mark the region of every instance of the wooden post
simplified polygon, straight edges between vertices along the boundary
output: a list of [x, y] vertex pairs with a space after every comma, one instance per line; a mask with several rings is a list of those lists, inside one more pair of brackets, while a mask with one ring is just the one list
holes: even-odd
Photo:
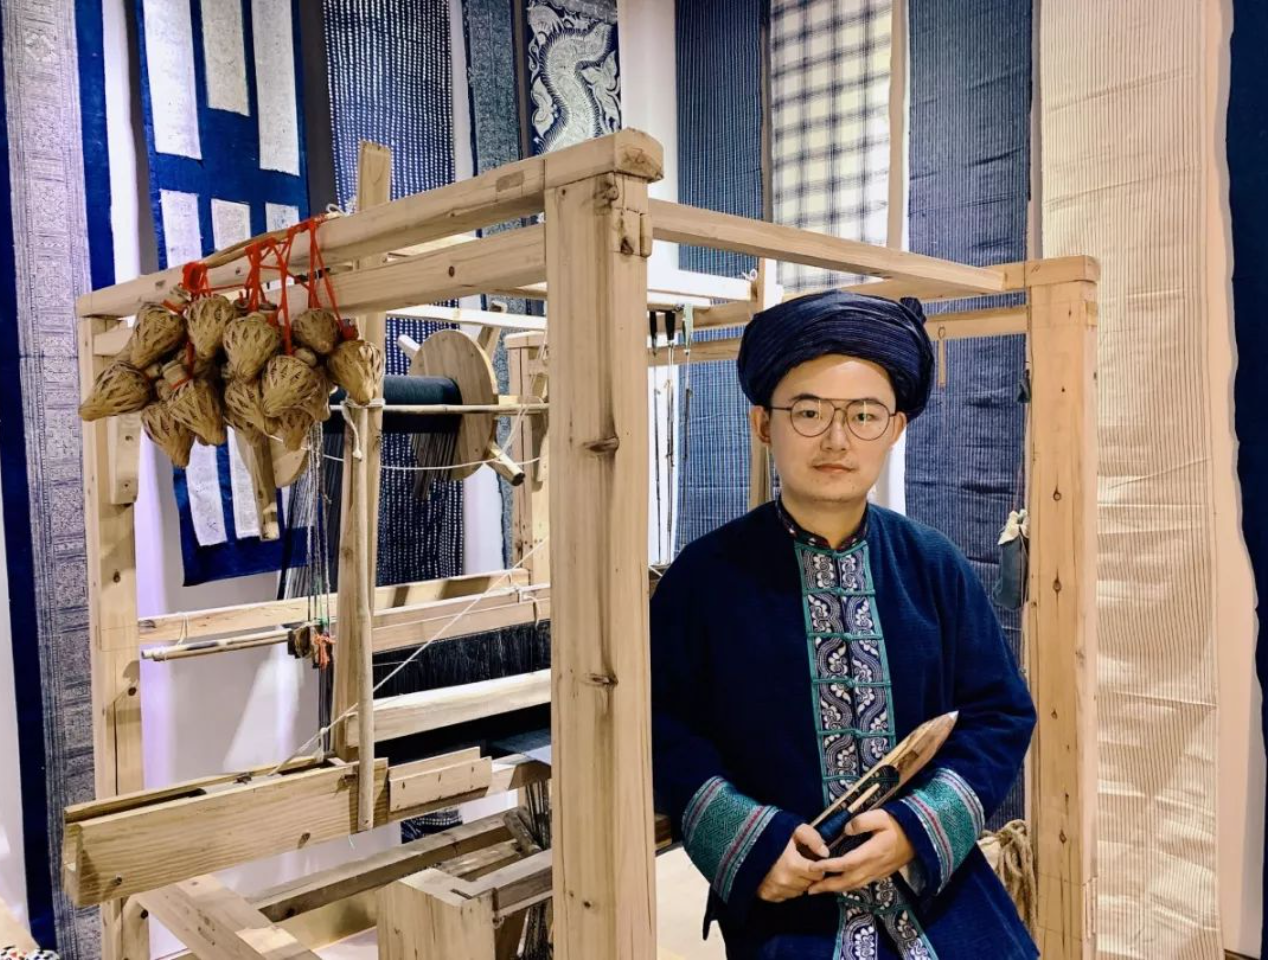
[[[750, 469], [748, 505], [751, 510], [773, 499], [771, 473], [771, 455], [769, 450], [750, 428]], [[758, 312], [780, 303], [782, 290], [777, 281], [777, 262], [771, 259], [764, 258], [759, 260], [756, 279], [754, 283], [754, 302]]]
[[614, 172], [584, 179], [546, 191], [547, 282], [549, 293], [549, 370], [554, 448], [550, 506], [550, 543], [552, 586], [552, 716], [554, 807], [553, 837], [557, 957], [566, 959], [655, 958], [648, 626], [648, 443], [646, 321], [647, 258], [651, 249], [646, 179]]
[[[143, 789], [142, 749], [134, 511], [132, 503], [116, 503], [111, 492], [111, 420], [100, 420], [83, 426], [84, 495], [94, 742], [95, 793], [98, 799]], [[103, 905], [103, 958], [149, 959], [149, 938], [140, 909], [113, 902]], [[94, 339], [121, 324], [116, 320], [85, 318], [79, 324], [79, 376], [84, 394], [111, 359], [94, 353]]]
[[1095, 958], [1096, 802], [1096, 518], [1096, 307], [1094, 275], [1088, 280], [1030, 287], [1032, 357], [1034, 361], [1032, 439], [1029, 491], [1031, 542], [1030, 598], [1026, 622], [1029, 678], [1040, 721], [1034, 737], [1030, 795], [1038, 882], [1037, 942], [1044, 958]]
[[467, 899], [458, 890], [469, 887], [466, 882], [435, 869], [429, 869], [409, 876], [386, 887], [380, 892], [377, 928], [380, 959], [415, 960], [494, 959], [496, 955], [493, 898], [490, 892]]
[[[526, 414], [519, 420], [516, 434], [509, 441], [518, 462], [525, 465], [525, 481], [513, 490], [512, 521], [512, 563], [517, 562], [536, 545], [547, 538], [549, 523], [548, 448], [549, 413]], [[510, 392], [522, 398], [547, 399], [548, 383], [545, 368], [544, 336], [541, 332], [512, 335], [506, 341]], [[547, 549], [535, 553], [525, 564], [531, 584], [547, 584], [550, 579], [550, 560]]]
[[[338, 624], [335, 669], [333, 717], [337, 720], [355, 704], [361, 703], [364, 696], [361, 681], [363, 665], [372, 665], [370, 636], [367, 623], [373, 620], [373, 595], [377, 581], [377, 527], [379, 512], [382, 410], [376, 409], [356, 413], [358, 434], [345, 433], [341, 502], [340, 565], [337, 598], [338, 613], [348, 616]], [[364, 141], [360, 146], [358, 169], [358, 211], [390, 201], [391, 155], [388, 148]], [[385, 314], [373, 313], [357, 320], [361, 336], [385, 351]], [[341, 758], [352, 758], [347, 727], [336, 727], [333, 742]], [[351, 500], [357, 478], [364, 480], [364, 514]], [[357, 537], [355, 529], [366, 526], [359, 562], [351, 562]], [[357, 262], [358, 270], [382, 263], [385, 256], [377, 255]], [[360, 442], [365, 464], [359, 468], [353, 456], [355, 440]], [[373, 760], [372, 742], [362, 743], [362, 756]], [[361, 794], [362, 804], [367, 793], [363, 780]], [[358, 715], [363, 726], [370, 714]], [[368, 572], [368, 582], [357, 577]]]

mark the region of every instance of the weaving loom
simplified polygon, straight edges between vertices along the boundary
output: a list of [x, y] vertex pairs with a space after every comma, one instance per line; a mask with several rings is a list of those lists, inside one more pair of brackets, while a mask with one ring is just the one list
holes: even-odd
[[[67, 814], [67, 891], [78, 904], [102, 903], [121, 925], [136, 901], [206, 955], [207, 937], [183, 928], [177, 909], [245, 901], [207, 874], [250, 859], [451, 807], [455, 802], [542, 781], [545, 765], [520, 756], [493, 761], [474, 747], [398, 765], [381, 754], [394, 741], [487, 717], [490, 710], [551, 704], [552, 851], [510, 817], [445, 833], [470, 878], [460, 886], [442, 869], [397, 878], [436, 862], [428, 839], [403, 846], [420, 866], [394, 851], [377, 914], [381, 956], [393, 958], [487, 957], [520, 947], [525, 909], [553, 894], [556, 948], [561, 956], [647, 956], [653, 949], [649, 892], [653, 824], [638, 803], [650, 801], [646, 700], [647, 540], [649, 512], [647, 366], [680, 359], [664, 344], [649, 351], [645, 311], [627, 296], [640, 291], [654, 309], [670, 298], [713, 298], [732, 303], [700, 312], [702, 326], [742, 319], [776, 299], [774, 260], [826, 263], [831, 270], [885, 277], [867, 290], [935, 289], [950, 297], [1025, 291], [1031, 314], [1044, 315], [1048, 287], [1094, 291], [1095, 266], [1080, 258], [984, 269], [852, 243], [801, 230], [646, 199], [646, 184], [660, 175], [659, 144], [629, 130], [441, 188], [319, 223], [288, 247], [292, 275], [309, 271], [311, 290], [361, 322], [349, 344], [366, 360], [387, 340], [381, 313], [470, 292], [531, 292], [544, 278], [550, 301], [551, 353], [544, 355], [540, 319], [498, 319], [531, 330], [508, 339], [513, 397], [498, 396], [481, 345], [456, 332], [437, 332], [414, 354], [413, 365], [430, 369], [428, 346], [460, 340], [496, 403], [474, 403], [454, 354], [422, 385], [428, 394], [462, 400], [410, 407], [409, 416], [462, 415], [454, 468], [462, 464], [462, 427], [479, 424], [480, 462], [503, 462], [492, 447], [495, 415], [522, 414], [511, 445], [525, 478], [516, 490], [515, 567], [499, 573], [385, 587], [372, 579], [381, 419], [391, 413], [381, 367], [371, 384], [347, 382], [339, 586], [331, 721], [289, 759], [255, 773], [92, 803]], [[1040, 930], [1051, 950], [1083, 950], [1082, 901], [1094, 840], [1062, 832], [1090, 816], [1086, 668], [1092, 633], [1074, 653], [1049, 642], [1075, 628], [1090, 605], [1094, 438], [1053, 430], [1087, 420], [1094, 353], [1091, 305], [1071, 319], [1062, 312], [1036, 328], [1034, 487], [1062, 496], [1035, 505], [1034, 626], [1041, 727], [1033, 768], [1073, 790], [1056, 814], [1041, 810], [1036, 823], [1041, 907], [1050, 880], [1060, 919]], [[304, 599], [135, 619], [135, 567], [118, 557], [133, 547], [124, 539], [111, 559], [90, 553], [95, 605], [119, 614], [94, 635], [134, 634], [146, 642], [283, 630], [310, 615]], [[150, 292], [180, 280], [173, 272], [85, 295], [82, 367], [98, 386], [85, 405], [92, 415], [136, 335], [106, 320], [135, 312]], [[754, 283], [678, 270], [649, 280], [646, 259], [656, 239], [702, 244], [764, 259]], [[295, 915], [371, 874], [359, 867], [323, 873], [320, 900], [303, 883], [251, 906], [274, 944], [302, 953]], [[99, 527], [127, 527], [127, 511], [109, 501], [108, 419], [86, 432], [90, 507]], [[1025, 330], [1024, 318], [968, 312], [941, 316], [949, 337]], [[401, 255], [398, 248], [544, 211], [551, 216], [538, 224]], [[138, 718], [118, 695], [110, 703], [120, 742], [139, 744]], [[472, 634], [489, 643], [473, 660], [501, 678], [449, 685], [473, 659]], [[226, 285], [242, 265], [230, 252], [208, 260], [209, 285]], [[717, 340], [692, 346], [702, 362], [733, 357], [734, 342]], [[548, 673], [520, 660], [526, 650], [544, 651], [547, 616], [554, 659]], [[1044, 360], [1082, 358], [1077, 380], [1055, 376]], [[546, 404], [552, 424], [569, 429], [546, 463]], [[382, 687], [408, 679], [431, 689], [384, 698]], [[621, 208], [589, 204], [617, 178]], [[1079, 530], [1082, 552], [1042, 537]], [[362, 168], [385, 183], [375, 149], [366, 148]], [[307, 758], [330, 735], [337, 757]], [[115, 949], [133, 940], [126, 929], [107, 934]], [[302, 800], [306, 821], [297, 835], [292, 811]], [[100, 580], [104, 566], [118, 568], [119, 580]], [[115, 848], [135, 835], [147, 848]], [[234, 939], [250, 955], [254, 933]], [[366, 251], [386, 257], [357, 266]]]

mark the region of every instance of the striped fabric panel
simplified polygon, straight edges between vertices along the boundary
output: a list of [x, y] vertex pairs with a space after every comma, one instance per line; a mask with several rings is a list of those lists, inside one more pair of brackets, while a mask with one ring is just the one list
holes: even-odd
[[952, 875], [974, 847], [984, 827], [985, 819], [980, 801], [974, 791], [960, 775], [951, 769], [941, 768], [936, 770], [927, 782], [897, 803], [909, 809], [918, 818], [929, 837], [939, 861], [939, 869], [929, 871], [937, 874], [940, 889], [946, 886]]
[[1098, 954], [1106, 958], [1222, 959], [1222, 938], [1216, 869], [1217, 693], [1212, 535], [1215, 525], [1210, 474], [1224, 465], [1212, 459], [1208, 334], [1225, 321], [1207, 317], [1210, 291], [1226, 283], [1205, 273], [1209, 204], [1219, 120], [1207, 94], [1209, 25], [1202, 5], [1182, 0], [1073, 0], [1042, 5], [1043, 248], [1048, 257], [1082, 253], [1099, 259], [1099, 534], [1098, 657], [1099, 849], [1113, 860], [1099, 862]]
[[[774, 0], [771, 7], [771, 111], [774, 220], [778, 223], [875, 244], [886, 244], [889, 184], [889, 109], [892, 12], [890, 0]], [[780, 282], [792, 292], [849, 283], [856, 278], [809, 266], [780, 263]]]
[[[954, 5], [936, 0], [910, 0], [910, 79], [909, 230], [911, 250], [981, 266], [1026, 258], [1030, 168], [1031, 0], [980, 0]], [[1021, 497], [1025, 410], [1016, 397], [1025, 365], [1025, 339], [1017, 337], [952, 341], [945, 346], [945, 365], [925, 413], [911, 424], [906, 437], [906, 514], [944, 532], [965, 554], [989, 591], [999, 576], [997, 537]], [[1023, 814], [1023, 790], [1020, 780], [991, 821], [993, 828]], [[1021, 653], [1020, 614], [1003, 609], [996, 611], [1015, 654]], [[1002, 303], [978, 299], [982, 306]]]
[[728, 899], [737, 873], [755, 843], [778, 810], [771, 806], [762, 806], [737, 791], [721, 777], [715, 777], [706, 782], [695, 794], [685, 810], [682, 824], [685, 849], [698, 869], [706, 876], [724, 901]]
[[[763, 0], [697, 0], [678, 4], [676, 27], [678, 114], [679, 200], [684, 203], [752, 218], [763, 218], [762, 157], [761, 24]], [[680, 547], [747, 512], [749, 457], [748, 404], [739, 389], [734, 362], [694, 363], [678, 389], [682, 429], [678, 465], [680, 487], [677, 538]], [[752, 257], [705, 249], [683, 247], [680, 251], [680, 268], [733, 277], [755, 268]], [[725, 338], [737, 333], [722, 329], [708, 337]]]

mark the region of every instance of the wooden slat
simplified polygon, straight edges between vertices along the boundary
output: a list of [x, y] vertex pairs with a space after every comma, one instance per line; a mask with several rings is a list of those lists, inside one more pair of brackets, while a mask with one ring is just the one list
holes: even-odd
[[432, 833], [421, 839], [385, 850], [374, 855], [307, 876], [251, 898], [251, 903], [271, 921], [279, 922], [364, 892], [375, 890], [407, 875], [449, 859], [511, 840], [500, 814], [473, 820], [455, 828]]
[[392, 769], [389, 773], [389, 799], [391, 811], [394, 815], [404, 811], [415, 810], [426, 805], [487, 788], [492, 781], [492, 758], [484, 757], [469, 761], [456, 762], [437, 768], [425, 769]]
[[506, 915], [548, 898], [552, 893], [553, 863], [552, 850], [545, 850], [534, 854], [473, 880], [467, 888], [457, 887], [458, 891], [471, 896], [488, 893], [493, 896], [494, 912], [499, 915]]
[[[1057, 258], [998, 264], [990, 268], [1003, 276], [1004, 292], [1017, 292], [1025, 290], [1028, 284], [1054, 284], [1079, 281], [1095, 282], [1099, 277], [1099, 266], [1094, 259], [1083, 256], [1067, 256]], [[912, 296], [927, 302], [964, 298], [964, 292], [955, 286], [932, 280], [883, 280], [847, 286], [845, 290], [890, 298]]]
[[432, 960], [453, 959], [493, 959], [495, 954], [493, 901], [491, 896], [466, 897], [454, 892], [454, 884], [465, 884], [462, 880], [433, 869], [416, 873], [386, 887], [381, 893], [377, 934], [380, 959]]
[[[628, 129], [545, 155], [506, 165], [466, 180], [398, 200], [390, 204], [329, 220], [318, 231], [325, 264], [333, 265], [541, 212], [545, 188], [614, 169], [658, 179], [663, 165], [660, 147], [654, 140], [638, 131]], [[164, 298], [181, 279], [181, 269], [177, 267], [84, 295], [75, 303], [78, 316], [131, 316], [146, 302]], [[211, 285], [220, 286], [245, 283], [248, 267], [245, 257], [210, 270]], [[296, 237], [288, 261], [294, 272], [308, 267], [309, 240], [306, 234]]]
[[[255, 858], [282, 853], [351, 834], [356, 830], [355, 767], [345, 766], [324, 768], [228, 788], [201, 796], [146, 806], [65, 826], [63, 857], [64, 885], [68, 894], [81, 906], [129, 896], [191, 877], [224, 869]], [[377, 824], [387, 821], [386, 761], [375, 768], [378, 793], [375, 812]]]
[[[145, 617], [139, 620], [139, 642], [146, 643], [178, 640], [183, 636], [190, 639], [264, 629], [306, 620], [308, 612], [307, 600], [301, 599], [255, 602], [205, 610]], [[481, 594], [495, 584], [511, 587], [528, 584], [528, 570], [520, 569], [512, 571], [497, 571], [376, 588], [375, 607], [377, 618], [385, 626], [394, 622], [392, 609]], [[331, 614], [337, 616], [337, 600], [330, 600]]]
[[244, 898], [226, 887], [213, 877], [207, 876], [181, 882], [138, 895], [137, 901], [202, 960], [291, 960], [298, 959], [315, 960], [320, 958], [284, 929], [272, 923]]
[[606, 177], [547, 192], [546, 216], [551, 332], [549, 367], [552, 422], [556, 429], [550, 500], [552, 608], [553, 841], [558, 888], [555, 904], [556, 953], [561, 959], [652, 958], [655, 954], [655, 912], [651, 808], [650, 705], [647, 610], [648, 436], [645, 293], [649, 252], [647, 183], [632, 178]]
[[1029, 473], [1031, 561], [1026, 643], [1030, 684], [1040, 719], [1031, 753], [1031, 804], [1037, 872], [1038, 942], [1044, 958], [1095, 958], [1096, 798], [1097, 781], [1096, 732], [1096, 344], [1094, 285], [1078, 281], [1031, 288], [1033, 381], [1032, 462]]
[[1003, 290], [1005, 281], [998, 272], [902, 251], [664, 201], [652, 200], [650, 204], [653, 234], [656, 239], [736, 252], [839, 271], [893, 278], [932, 281], [965, 295], [995, 294]]
[[510, 840], [438, 864], [435, 868], [444, 873], [469, 882], [502, 869], [517, 862], [523, 858], [523, 853], [516, 841]]
[[[549, 480], [548, 413], [520, 419], [515, 435], [509, 442], [513, 451], [525, 465], [526, 478], [523, 484], [513, 490], [512, 518], [513, 558], [520, 561], [535, 546], [542, 546], [526, 563], [533, 584], [543, 584], [549, 581], [550, 555], [543, 543], [548, 537], [549, 519]], [[506, 339], [510, 388], [518, 395], [546, 398], [548, 386], [543, 355], [544, 336], [540, 334], [523, 334]]]
[[[375, 741], [381, 741], [434, 730], [495, 715], [550, 703], [551, 698], [550, 675], [549, 669], [380, 699], [375, 700]], [[358, 713], [354, 711], [349, 717], [349, 740], [355, 748], [359, 742], [356, 724]]]

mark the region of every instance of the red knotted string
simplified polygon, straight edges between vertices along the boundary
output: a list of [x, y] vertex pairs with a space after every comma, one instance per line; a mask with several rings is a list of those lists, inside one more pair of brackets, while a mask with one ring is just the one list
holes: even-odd
[[325, 287], [330, 309], [338, 317], [341, 336], [345, 341], [359, 338], [356, 326], [344, 319], [339, 311], [331, 277], [326, 268], [318, 239], [317, 228], [325, 219], [323, 215], [306, 220], [309, 236], [309, 307], [320, 307], [320, 299], [317, 288], [318, 274]]

